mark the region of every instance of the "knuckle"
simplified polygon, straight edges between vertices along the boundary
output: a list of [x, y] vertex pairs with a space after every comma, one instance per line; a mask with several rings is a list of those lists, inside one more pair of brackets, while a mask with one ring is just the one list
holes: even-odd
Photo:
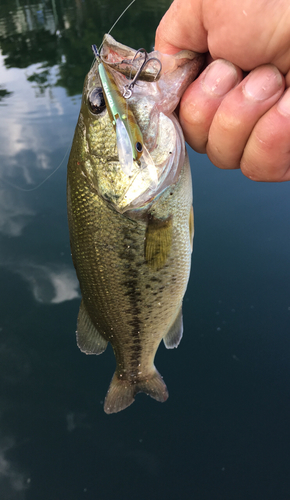
[[273, 156], [256, 154], [253, 150], [243, 155], [240, 165], [241, 170], [244, 175], [250, 179], [254, 181], [273, 182], [278, 182], [282, 180], [285, 173], [289, 168], [290, 164], [288, 160], [286, 165], [282, 159], [277, 158], [277, 155]]
[[257, 124], [250, 136], [245, 148], [241, 161], [240, 167], [244, 175], [252, 180], [258, 181], [275, 182], [280, 180], [285, 171], [282, 164], [288, 164], [288, 159], [283, 153], [281, 146], [281, 139], [277, 133], [277, 129], [272, 120], [264, 120]]

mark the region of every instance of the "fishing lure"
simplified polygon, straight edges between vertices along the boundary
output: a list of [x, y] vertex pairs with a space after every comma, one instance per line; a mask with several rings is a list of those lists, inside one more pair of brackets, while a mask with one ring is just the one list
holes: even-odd
[[122, 168], [125, 173], [130, 176], [133, 170], [133, 162], [139, 160], [143, 152], [143, 136], [131, 110], [124, 96], [120, 92], [110, 72], [106, 69], [95, 44], [92, 48], [98, 64], [98, 69], [106, 103], [112, 122], [116, 130], [117, 145], [119, 160]]
[[[123, 88], [123, 96], [118, 88], [110, 71], [105, 68], [106, 64], [103, 62], [96, 45], [92, 45], [92, 49], [98, 64], [98, 69], [105, 100], [110, 116], [113, 125], [116, 131], [117, 148], [120, 165], [126, 175], [131, 176], [133, 171], [134, 162], [138, 163], [142, 170], [147, 169], [153, 184], [157, 184], [158, 180], [158, 174], [151, 156], [144, 143], [142, 134], [134, 116], [128, 104], [127, 100], [131, 97], [133, 89], [145, 66], [152, 61], [157, 61], [160, 67], [155, 79], [157, 79], [161, 71], [162, 67], [161, 62], [156, 58], [149, 58], [145, 49], [140, 49], [136, 52], [132, 62], [134, 62], [138, 54], [144, 53], [144, 60], [130, 83]], [[142, 167], [140, 161], [142, 155]]]

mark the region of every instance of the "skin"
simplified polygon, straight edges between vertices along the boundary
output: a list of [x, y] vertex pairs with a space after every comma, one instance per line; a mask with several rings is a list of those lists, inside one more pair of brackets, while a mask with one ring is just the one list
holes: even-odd
[[181, 99], [179, 117], [187, 141], [196, 152], [205, 153], [218, 168], [229, 169], [241, 168], [245, 176], [256, 181], [290, 181], [290, 77], [290, 0], [198, 0], [175, 0], [161, 21], [156, 33], [155, 48], [164, 53], [175, 53], [182, 49], [187, 49], [208, 54], [207, 66], [197, 79], [189, 86]]

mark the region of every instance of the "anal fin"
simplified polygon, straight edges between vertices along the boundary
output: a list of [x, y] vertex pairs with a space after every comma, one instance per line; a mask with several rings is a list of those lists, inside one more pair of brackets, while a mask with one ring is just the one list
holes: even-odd
[[142, 392], [150, 396], [154, 399], [160, 402], [166, 401], [168, 397], [168, 391], [166, 385], [158, 371], [154, 367], [152, 372], [148, 377], [141, 380], [133, 380], [135, 379], [128, 380], [119, 378], [115, 372], [105, 399], [104, 410], [107, 414], [116, 413], [128, 407], [134, 402], [135, 396], [137, 393]]
[[93, 324], [87, 312], [82, 299], [78, 316], [77, 325], [77, 344], [81, 351], [87, 354], [100, 354], [105, 351], [108, 343], [104, 338], [97, 330]]
[[163, 339], [165, 345], [167, 349], [170, 349], [178, 347], [183, 335], [183, 327], [182, 308], [182, 304], [175, 319], [168, 332]]

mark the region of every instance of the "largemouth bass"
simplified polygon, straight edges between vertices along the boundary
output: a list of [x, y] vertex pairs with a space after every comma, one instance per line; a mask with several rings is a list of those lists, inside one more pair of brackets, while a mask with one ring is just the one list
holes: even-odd
[[[117, 145], [116, 130], [104, 99], [97, 60], [87, 76], [84, 85], [81, 108], [68, 164], [67, 197], [69, 226], [72, 256], [80, 284], [82, 299], [77, 324], [77, 342], [80, 349], [87, 354], [101, 354], [110, 341], [116, 358], [116, 369], [104, 403], [105, 413], [117, 412], [132, 404], [136, 393], [143, 392], [162, 402], [168, 398], [167, 387], [154, 365], [155, 355], [162, 338], [167, 348], [177, 347], [182, 337], [182, 302], [189, 278], [193, 235], [193, 220], [191, 174], [181, 127], [173, 113], [183, 92], [199, 71], [202, 61], [202, 57], [187, 50], [173, 56], [165, 56], [156, 51], [148, 55], [161, 61], [162, 70], [159, 76], [160, 66], [153, 61], [144, 67], [128, 101], [128, 115], [133, 114], [143, 137], [144, 151], [128, 173], [120, 161], [120, 149]], [[140, 58], [133, 59], [136, 51], [116, 42], [110, 35], [105, 35], [101, 56], [103, 62], [120, 92], [136, 74], [140, 65]]]

